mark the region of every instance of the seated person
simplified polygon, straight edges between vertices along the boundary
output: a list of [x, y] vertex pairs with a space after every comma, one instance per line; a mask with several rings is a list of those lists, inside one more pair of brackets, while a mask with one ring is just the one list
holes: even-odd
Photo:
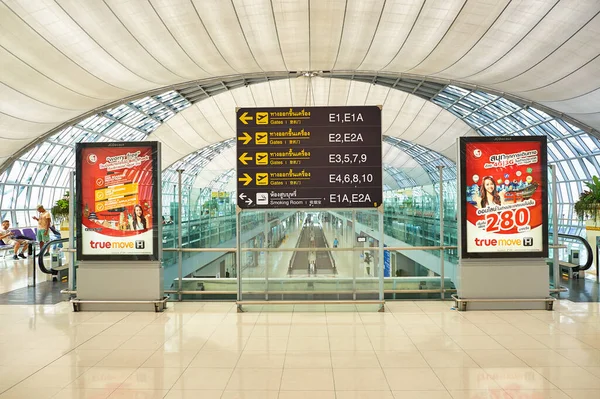
[[[26, 240], [20, 239], [16, 239], [13, 233], [9, 229], [10, 223], [7, 219], [2, 222], [2, 229], [0, 229], [0, 238], [5, 244], [9, 245], [13, 245], [13, 253], [14, 251], [13, 259], [18, 260], [19, 258], [26, 259], [24, 252], [28, 250], [29, 242]], [[18, 255], [19, 248], [23, 245], [22, 251]]]

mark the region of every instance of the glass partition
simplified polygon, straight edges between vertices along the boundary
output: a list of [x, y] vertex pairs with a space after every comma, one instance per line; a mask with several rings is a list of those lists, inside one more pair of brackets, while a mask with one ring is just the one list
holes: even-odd
[[[240, 249], [238, 266], [235, 203], [235, 193], [201, 188], [182, 187], [181, 210], [178, 201], [178, 186], [170, 187], [163, 196], [163, 236], [165, 279], [164, 289], [178, 299], [238, 299], [237, 274], [240, 270], [242, 300], [333, 300], [378, 299], [382, 289], [385, 299], [442, 299], [442, 286], [447, 297], [456, 290], [458, 264], [456, 180], [450, 179], [440, 183], [386, 191], [384, 198], [384, 215], [380, 215], [377, 209], [359, 210], [295, 210], [243, 211], [239, 218]], [[559, 251], [562, 262], [571, 249]], [[554, 224], [550, 212], [549, 220], [551, 232]], [[548, 259], [549, 271], [552, 274], [552, 259]], [[441, 232], [442, 213], [444, 223], [442, 237]], [[440, 205], [440, 190], [443, 201]]]
[[179, 256], [178, 252], [172, 251], [168, 251], [166, 246], [163, 249], [163, 256], [162, 265], [163, 263], [164, 289], [167, 290], [179, 290]]
[[[356, 233], [352, 228], [352, 212], [295, 211], [282, 210], [265, 213], [253, 211], [244, 211], [241, 218], [259, 219], [262, 213], [263, 223], [255, 223], [242, 226], [241, 235], [255, 238], [242, 241], [241, 250], [242, 268], [241, 283], [243, 300], [325, 300], [378, 299], [377, 280], [365, 273], [365, 263], [362, 253], [354, 247]], [[377, 274], [376, 264], [372, 264], [373, 270], [371, 274]], [[262, 231], [255, 231], [257, 224]], [[375, 258], [370, 258], [369, 262], [374, 262]], [[359, 277], [363, 282], [357, 284]]]
[[[244, 211], [240, 217], [240, 261], [242, 296], [244, 300], [379, 299], [379, 277], [385, 278], [384, 287], [388, 299], [411, 298], [438, 298], [441, 289], [439, 269], [440, 250], [424, 248], [418, 251], [385, 250], [379, 253], [380, 223], [378, 209], [354, 211], [317, 211], [313, 212], [281, 210], [263, 211]], [[229, 193], [182, 188], [181, 224], [182, 260], [178, 251], [180, 225], [178, 204], [162, 205], [172, 215], [164, 215], [163, 236], [165, 279], [165, 291], [178, 294], [181, 280], [181, 299], [234, 299], [237, 288], [237, 268], [235, 250], [237, 242], [234, 197]], [[400, 196], [388, 197], [385, 202], [384, 233], [383, 244], [388, 247], [439, 246], [439, 207], [434, 186], [415, 188], [416, 195], [408, 201]], [[179, 193], [176, 187], [163, 196], [163, 200], [173, 197], [172, 192]], [[445, 287], [454, 288], [449, 280]], [[223, 253], [214, 251], [223, 247]], [[358, 241], [358, 237], [364, 237], [364, 241]]]
[[[356, 279], [356, 299], [378, 299], [379, 279], [384, 277], [384, 269], [383, 260], [384, 252], [379, 249], [386, 243], [381, 241], [382, 237], [380, 231], [380, 218], [379, 212], [375, 209], [370, 210], [359, 210], [354, 212], [355, 217], [354, 230], [355, 237], [353, 245], [356, 250], [352, 254], [352, 259], [351, 263], [354, 270], [353, 275]], [[360, 241], [357, 239], [361, 237]]]
[[[170, 293], [179, 290], [179, 282], [181, 278], [181, 290], [187, 293], [181, 295], [181, 299], [232, 299], [226, 294], [231, 289], [235, 300], [236, 287], [228, 287], [235, 280], [237, 267], [235, 253], [231, 249], [236, 247], [236, 225], [235, 206], [232, 200], [232, 193], [182, 186], [181, 211], [178, 200], [179, 192], [177, 185], [173, 188], [167, 185], [167, 191], [163, 193], [163, 212], [163, 216], [163, 263], [165, 270], [164, 288]], [[242, 225], [256, 223], [257, 219], [244, 219]], [[181, 259], [178, 249], [181, 234]], [[188, 292], [198, 291], [197, 296]], [[222, 247], [224, 251], [214, 251]], [[178, 273], [181, 262], [181, 275]], [[224, 282], [219, 279], [232, 279]], [[179, 212], [181, 212], [181, 221], [179, 221]]]
[[183, 264], [186, 272], [190, 270], [189, 265], [195, 265], [191, 268], [194, 268], [201, 263], [202, 267], [184, 275], [182, 281], [182, 300], [235, 300], [237, 296], [237, 291], [236, 270], [237, 268], [235, 252], [184, 252], [184, 257]]
[[[237, 272], [241, 270], [242, 300], [328, 300], [379, 299], [379, 276], [383, 277], [384, 299], [437, 299], [441, 297], [442, 279], [447, 299], [456, 289], [458, 265], [456, 180], [444, 181], [442, 189], [443, 202], [440, 207], [440, 188], [437, 184], [386, 191], [384, 198], [384, 215], [381, 219], [377, 209], [359, 210], [331, 210], [299, 211], [293, 210], [243, 211], [240, 217], [240, 265], [238, 269], [236, 249], [237, 243], [235, 205], [235, 193], [183, 186], [180, 211], [177, 185], [167, 184], [163, 197], [163, 246], [164, 288], [175, 300], [237, 300]], [[580, 241], [561, 234], [558, 243], [567, 247], [558, 249], [559, 278], [571, 278], [572, 265], [583, 266], [590, 255]], [[70, 258], [66, 244], [52, 246], [46, 266], [58, 269], [67, 268]], [[554, 219], [552, 213], [552, 168], [549, 172], [549, 242], [553, 244]], [[551, 288], [554, 288], [554, 252], [551, 248], [548, 264]], [[380, 253], [380, 221], [383, 220], [384, 248]], [[443, 210], [444, 234], [440, 236], [440, 210]], [[76, 289], [76, 264], [71, 286]]]
[[452, 293], [455, 289], [457, 254], [456, 248], [440, 250], [441, 245], [456, 247], [456, 188], [454, 184], [448, 189], [448, 183], [444, 182], [443, 190], [444, 196], [444, 242], [440, 242], [440, 220], [439, 185], [420, 186], [388, 193], [384, 202], [385, 207], [384, 228], [386, 246], [406, 248], [401, 250], [385, 251], [384, 260], [390, 264], [385, 286], [386, 299], [440, 299], [442, 265], [441, 257], [444, 253], [445, 289]]

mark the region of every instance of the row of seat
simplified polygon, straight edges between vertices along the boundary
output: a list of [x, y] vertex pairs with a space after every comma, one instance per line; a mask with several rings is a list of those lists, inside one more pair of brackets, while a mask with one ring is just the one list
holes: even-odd
[[[19, 229], [10, 229], [16, 238], [18, 236], [25, 237], [31, 242], [36, 242], [37, 238], [37, 228], [25, 228], [21, 230]], [[3, 258], [6, 258], [6, 253], [13, 249], [13, 245], [9, 244], [5, 244], [1, 239], [0, 241], [0, 249], [3, 253]], [[51, 229], [54, 233], [57, 233], [53, 226]]]

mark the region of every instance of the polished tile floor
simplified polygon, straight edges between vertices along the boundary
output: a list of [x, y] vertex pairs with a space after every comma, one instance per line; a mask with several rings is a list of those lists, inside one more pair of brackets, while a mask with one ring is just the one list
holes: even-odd
[[391, 398], [414, 399], [600, 399], [600, 303], [575, 303], [564, 300], [555, 305], [555, 312], [531, 311], [459, 312], [452, 310], [450, 302], [390, 302], [385, 313], [342, 307], [251, 308], [250, 312], [237, 314], [233, 303], [174, 303], [163, 313], [73, 313], [69, 304], [0, 306], [0, 399], [17, 398], [37, 399], [60, 398], [210, 399], [215, 398], [344, 399]]
[[[11, 253], [10, 253], [4, 257], [0, 257], [0, 293], [8, 292], [17, 289], [27, 287], [29, 278], [28, 274], [28, 270], [33, 270], [33, 259], [29, 258], [25, 260], [13, 260], [11, 257]], [[38, 272], [39, 281], [43, 280]]]
[[56, 281], [44, 281], [37, 283], [35, 287], [26, 287], [20, 288], [4, 293], [0, 293], [0, 305], [28, 305], [40, 304], [53, 305], [68, 299], [69, 295], [61, 294], [61, 290], [68, 289], [68, 283]]
[[562, 276], [560, 285], [567, 288], [569, 292], [561, 293], [561, 297], [574, 302], [600, 302], [600, 285], [596, 280], [595, 270], [593, 273], [587, 273], [586, 278], [570, 279], [563, 277]]

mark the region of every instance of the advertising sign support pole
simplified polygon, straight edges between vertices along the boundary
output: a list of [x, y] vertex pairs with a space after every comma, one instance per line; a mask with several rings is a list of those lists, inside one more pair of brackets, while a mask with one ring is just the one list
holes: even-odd
[[[269, 278], [269, 252], [265, 252], [265, 258], [264, 256], [265, 264], [265, 300], [269, 300], [268, 296], [269, 288], [268, 290]], [[268, 235], [270, 227], [268, 217], [268, 213], [266, 210], [264, 213], [264, 233], [265, 237], [264, 246], [265, 248], [269, 248], [269, 242]]]
[[[347, 231], [347, 236], [352, 246], [355, 246], [356, 239], [355, 236], [356, 210], [352, 210], [352, 231]], [[353, 295], [353, 300], [356, 300], [356, 290], [357, 266], [352, 261], [353, 265], [352, 267], [353, 273], [353, 278], [352, 282], [353, 288], [352, 287]], [[347, 222], [343, 221], [344, 225], [343, 228], [347, 230]], [[361, 257], [359, 257], [357, 263], [360, 264]], [[354, 257], [354, 252], [351, 256]]]
[[[75, 196], [74, 189], [75, 175], [75, 171], [70, 172], [69, 187], [69, 232], [70, 232], [68, 244], [71, 250], [76, 247], [74, 243], [75, 237]], [[69, 270], [68, 285], [70, 292], [75, 290], [75, 252], [69, 252]], [[35, 272], [35, 266], [34, 269]]]
[[[240, 301], [242, 300], [242, 257], [241, 252], [242, 248], [241, 243], [241, 213], [242, 211], [240, 207], [236, 205], [236, 257], [237, 279], [237, 300]], [[242, 305], [238, 304], [237, 309], [238, 313], [243, 311], [242, 309]]]
[[183, 274], [182, 263], [182, 199], [182, 177], [183, 169], [177, 169], [178, 177], [178, 250], [178, 301], [182, 301], [182, 296], [181, 292], [183, 288], [182, 283]]
[[[382, 301], [384, 300], [384, 224], [384, 205], [382, 204], [376, 209], [378, 210], [379, 228], [379, 250], [378, 248], [379, 255], [379, 259], [378, 263], [379, 269], [379, 300]], [[383, 303], [380, 304], [379, 312], [384, 312], [385, 308]]]
[[[553, 229], [553, 243], [555, 246], [558, 245], [558, 221], [557, 198], [556, 164], [550, 165], [552, 176], [552, 207]], [[556, 246], [553, 250], [553, 266], [554, 286], [555, 290], [560, 288], [560, 277], [559, 254], [559, 250]], [[557, 291], [557, 296], [560, 297], [560, 291]]]
[[445, 251], [443, 248], [445, 244], [444, 237], [444, 217], [443, 194], [443, 173], [444, 165], [438, 166], [439, 172], [439, 202], [440, 232], [440, 245], [443, 249], [440, 249], [440, 273], [441, 279], [440, 283], [441, 295], [441, 299], [444, 300], [445, 296], [445, 257], [444, 259]]

